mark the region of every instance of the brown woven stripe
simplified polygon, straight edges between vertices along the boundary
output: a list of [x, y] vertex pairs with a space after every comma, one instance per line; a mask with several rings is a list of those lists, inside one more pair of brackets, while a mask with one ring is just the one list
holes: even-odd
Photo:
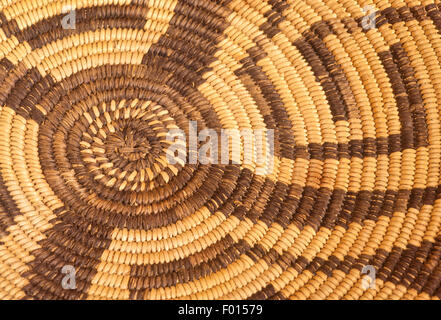
[[58, 14], [48, 19], [42, 20], [22, 30], [17, 27], [14, 20], [6, 22], [4, 18], [0, 18], [3, 23], [2, 28], [8, 30], [7, 36], [14, 35], [21, 42], [26, 41], [32, 49], [40, 48], [46, 44], [71, 35], [77, 33], [99, 30], [105, 27], [114, 28], [125, 28], [142, 29], [146, 22], [145, 17], [149, 8], [145, 6], [132, 5], [128, 6], [112, 5], [106, 5], [102, 6], [94, 6], [82, 8], [75, 10], [75, 29], [63, 29], [62, 24], [62, 20], [66, 13]]
[[[46, 239], [39, 242], [41, 248], [31, 253], [35, 258], [29, 265], [30, 270], [23, 275], [30, 283], [22, 289], [27, 294], [26, 298], [39, 299], [82, 299], [86, 298], [86, 293], [96, 272], [96, 267], [104, 250], [109, 247], [110, 243], [109, 239], [112, 228], [103, 225], [95, 227], [86, 219], [81, 215], [81, 211], [76, 212], [68, 210], [59, 215], [55, 221], [53, 221], [54, 227], [45, 233]], [[75, 269], [76, 289], [66, 290], [61, 286], [62, 280], [65, 275], [61, 272], [64, 265], [72, 265]]]
[[255, 64], [264, 57], [258, 47], [247, 50], [250, 56], [240, 61], [243, 67], [235, 71], [235, 74], [241, 78], [248, 87], [252, 86], [251, 93], [258, 96], [256, 100], [264, 118], [264, 121], [268, 129], [274, 129], [274, 142], [275, 140], [274, 151], [275, 155], [279, 155], [289, 159], [293, 158], [295, 142], [291, 133], [292, 127], [280, 96], [275, 87], [268, 78], [263, 69]]
[[9, 37], [12, 35], [14, 35], [20, 32], [17, 24], [16, 21], [13, 20], [9, 21], [8, 20], [4, 14], [4, 13], [0, 11], [0, 25], [1, 29], [2, 29], [7, 37]]
[[[344, 102], [345, 100], [339, 89], [344, 85], [331, 74], [331, 70], [336, 70], [337, 74], [341, 74], [341, 70], [333, 69], [336, 65], [329, 51], [325, 48], [323, 44], [318, 41], [318, 38], [311, 33], [307, 33], [305, 36], [306, 39], [299, 39], [294, 44], [311, 67], [317, 80], [322, 86], [329, 102], [334, 121], [348, 120], [347, 113]], [[310, 43], [308, 42], [308, 38], [312, 38]], [[347, 90], [346, 85], [342, 88]]]
[[[400, 83], [393, 86], [396, 95], [403, 93], [402, 88], [404, 84], [406, 92], [408, 96], [409, 111], [401, 111], [402, 117], [402, 128], [409, 124], [403, 122], [407, 121], [407, 114], [406, 113], [410, 111], [412, 117], [408, 121], [414, 124], [414, 146], [417, 148], [428, 145], [427, 139], [428, 135], [425, 117], [426, 116], [423, 104], [422, 96], [418, 86], [414, 68], [411, 65], [408, 56], [400, 43], [397, 43], [391, 46], [391, 54], [401, 76]], [[390, 57], [388, 53], [380, 53], [379, 55], [384, 64], [384, 58], [381, 56], [388, 58]], [[403, 108], [406, 105], [404, 101]], [[400, 99], [397, 96], [397, 101]]]
[[396, 96], [397, 106], [399, 111], [401, 126], [402, 137], [401, 142], [404, 148], [411, 148], [414, 146], [414, 142], [413, 138], [414, 134], [413, 129], [414, 125], [409, 108], [409, 102], [404, 85], [400, 77], [400, 74], [397, 67], [393, 61], [392, 54], [389, 52], [382, 52], [378, 54], [381, 60], [390, 79], [394, 93]]
[[[309, 261], [303, 257], [295, 258], [286, 252], [281, 258], [276, 252], [272, 252], [273, 258], [279, 265], [284, 270], [290, 266], [300, 273], [306, 270], [314, 274], [319, 271], [331, 277], [334, 270], [340, 270], [347, 274], [350, 270], [355, 269], [361, 272], [364, 266], [371, 265], [377, 270], [376, 277], [384, 281], [390, 281], [395, 284], [400, 283], [408, 288], [410, 287], [420, 292], [426, 292], [430, 295], [433, 295], [441, 280], [441, 275], [435, 271], [430, 269], [430, 263], [425, 265], [421, 262], [428, 258], [428, 261], [440, 259], [440, 240], [438, 236], [434, 243], [423, 241], [419, 248], [409, 244], [405, 251], [397, 247], [393, 247], [390, 253], [383, 250], [378, 250], [374, 256], [363, 255], [357, 260], [348, 255], [342, 260], [332, 255], [326, 260], [319, 258]], [[270, 284], [249, 298], [252, 299], [288, 299], [281, 292], [277, 292], [271, 284]], [[419, 273], [419, 279], [416, 278]], [[421, 277], [424, 273], [425, 277]], [[417, 257], [421, 259], [414, 259]]]
[[17, 207], [13, 199], [8, 191], [6, 186], [2, 177], [0, 175], [0, 210], [1, 214], [0, 219], [0, 233], [8, 234], [7, 228], [14, 224], [14, 215], [19, 213], [21, 211]]

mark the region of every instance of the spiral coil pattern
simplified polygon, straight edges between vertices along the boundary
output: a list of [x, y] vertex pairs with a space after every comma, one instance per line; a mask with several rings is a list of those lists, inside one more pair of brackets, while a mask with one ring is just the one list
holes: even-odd
[[[431, 0], [362, 1], [291, 0], [0, 0], [0, 299], [441, 299], [441, 2]], [[167, 159], [169, 130], [181, 130], [189, 135], [189, 122], [197, 122], [197, 130], [247, 129], [274, 130], [274, 155], [271, 171], [266, 163], [170, 163]], [[75, 269], [75, 288], [63, 288], [64, 265]], [[376, 279], [366, 285], [366, 269], [372, 271]], [[238, 149], [243, 160], [245, 146], [243, 142]]]

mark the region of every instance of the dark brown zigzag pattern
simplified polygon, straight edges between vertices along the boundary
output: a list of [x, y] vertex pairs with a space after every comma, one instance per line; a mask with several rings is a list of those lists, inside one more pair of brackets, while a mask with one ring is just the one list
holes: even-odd
[[[347, 137], [346, 142], [298, 143], [293, 132], [306, 132], [308, 142], [314, 133], [293, 124], [291, 114], [295, 108], [303, 110], [304, 123], [311, 124], [306, 105], [292, 106], [286, 103], [285, 83], [290, 83], [289, 75], [270, 73], [269, 60], [277, 67], [282, 64], [268, 46], [290, 25], [296, 26], [288, 13], [293, 8], [285, 1], [268, 1], [267, 7], [253, 8], [257, 20], [235, 20], [249, 4], [236, 1], [212, 1], [180, 0], [163, 8], [149, 8], [143, 0], [127, 5], [92, 6], [77, 9], [76, 30], [62, 30], [60, 22], [65, 14], [57, 13], [21, 29], [19, 18], [9, 20], [6, 13], [0, 14], [0, 27], [7, 38], [14, 37], [33, 51], [54, 53], [39, 50], [52, 43], [91, 32], [115, 28], [158, 33], [146, 54], [136, 58], [138, 44], [125, 48], [134, 56], [132, 60], [107, 52], [104, 58], [95, 57], [96, 47], [89, 46], [92, 65], [65, 75], [50, 69], [52, 63], [76, 58], [60, 53], [46, 63], [28, 69], [31, 60], [19, 61], [1, 42], [0, 77], [0, 129], [10, 141], [0, 147], [5, 159], [0, 160], [0, 295], [5, 298], [7, 263], [11, 253], [1, 247], [11, 239], [22, 237], [20, 228], [37, 228], [42, 235], [27, 252], [32, 257], [18, 273], [28, 283], [19, 289], [16, 298], [58, 299], [179, 297], [217, 297], [264, 299], [273, 298], [325, 297], [326, 290], [313, 292], [300, 288], [297, 293], [276, 278], [290, 268], [314, 276], [322, 272], [329, 280], [339, 270], [346, 275], [369, 264], [374, 266], [381, 281], [403, 286], [412, 292], [440, 298], [439, 202], [440, 198], [439, 175], [436, 164], [440, 157], [436, 129], [437, 113], [426, 104], [434, 99], [421, 79], [415, 53], [397, 39], [375, 53], [389, 85], [378, 83], [381, 93], [393, 97], [396, 108], [383, 123], [400, 128], [399, 132], [377, 137]], [[247, 110], [249, 117], [275, 131], [275, 157], [284, 164], [274, 176], [261, 176], [238, 165], [167, 164], [162, 161], [166, 150], [165, 134], [170, 128], [179, 127], [188, 134], [187, 121], [198, 121], [198, 130], [213, 128], [219, 132], [227, 117], [226, 107], [238, 123], [244, 123], [239, 110]], [[298, 51], [321, 88], [334, 123], [357, 121], [366, 122], [366, 112], [357, 105], [360, 93], [351, 75], [345, 73], [340, 56], [331, 50], [330, 36], [340, 37], [342, 32], [369, 32], [361, 28], [361, 18], [315, 22], [288, 46]], [[435, 32], [440, 30], [440, 9], [434, 4], [423, 7], [388, 8], [377, 12], [377, 28], [398, 27], [400, 22], [431, 21]], [[388, 221], [390, 229], [371, 235], [376, 246], [373, 254], [360, 253], [355, 259], [353, 251], [364, 252], [366, 241], [354, 244], [352, 251], [337, 252], [328, 238], [321, 239], [317, 232], [345, 230], [340, 239], [343, 243], [355, 225], [363, 228]], [[247, 278], [237, 279], [227, 293], [215, 276], [250, 260], [253, 273], [260, 261], [278, 271], [274, 281], [256, 284]], [[29, 156], [36, 145], [41, 174], [62, 205], [51, 211], [54, 217], [44, 230], [35, 222], [43, 207], [55, 205], [47, 196], [38, 171]], [[70, 263], [76, 267], [77, 289], [61, 289], [61, 267]], [[296, 229], [299, 237], [316, 240], [302, 248], [286, 235]], [[25, 133], [19, 124], [31, 119], [38, 124], [38, 134]], [[241, 85], [255, 105], [238, 106], [234, 103], [245, 100], [238, 92]], [[273, 240], [283, 242], [296, 252], [269, 247]], [[329, 253], [309, 257], [318, 242]], [[238, 228], [230, 232], [218, 225], [225, 220]], [[342, 292], [336, 289], [333, 297], [353, 296], [357, 291]], [[378, 165], [378, 176], [362, 166]], [[217, 81], [221, 76], [229, 87], [224, 91]], [[385, 250], [385, 236], [393, 238], [391, 247]], [[227, 51], [225, 39], [235, 43], [236, 47]], [[262, 34], [245, 27], [251, 21]], [[435, 93], [439, 88], [435, 78], [430, 78]], [[406, 233], [403, 222], [417, 233]], [[143, 261], [145, 252], [156, 262]], [[418, 246], [406, 241], [420, 239]], [[328, 124], [318, 124], [325, 133]], [[316, 106], [321, 117], [327, 113]], [[296, 67], [282, 65], [279, 70]], [[155, 18], [162, 23], [150, 24]], [[380, 290], [379, 298], [387, 294]]]

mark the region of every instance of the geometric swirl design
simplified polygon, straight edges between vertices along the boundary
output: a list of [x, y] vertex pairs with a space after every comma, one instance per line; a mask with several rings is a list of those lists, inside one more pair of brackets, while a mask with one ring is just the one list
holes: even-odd
[[[0, 0], [0, 299], [441, 299], [441, 4], [440, 0], [396, 1], [364, 0], [99, 0]], [[167, 160], [169, 130], [179, 129], [189, 134], [189, 122], [196, 122], [198, 129], [274, 129], [273, 169], [262, 173], [257, 163], [172, 163]], [[76, 286], [64, 288], [65, 266], [73, 266]], [[73, 14], [74, 28], [63, 26], [67, 15]], [[366, 286], [367, 268], [376, 279]]]

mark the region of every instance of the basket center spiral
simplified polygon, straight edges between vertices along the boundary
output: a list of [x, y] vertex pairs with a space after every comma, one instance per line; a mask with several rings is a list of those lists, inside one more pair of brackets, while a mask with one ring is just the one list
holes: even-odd
[[135, 102], [132, 106], [124, 105], [124, 100], [116, 111], [104, 111], [91, 123], [95, 125], [94, 129], [85, 131], [82, 136], [80, 141], [82, 159], [88, 166], [90, 174], [94, 175], [94, 178], [109, 186], [116, 184], [120, 191], [137, 187], [137, 183], [145, 188], [144, 184], [156, 177], [167, 165], [163, 158], [167, 147], [166, 138], [168, 130], [166, 126], [173, 123], [172, 118], [164, 119], [156, 116], [155, 112], [165, 112], [161, 107], [149, 102], [141, 106]]
[[118, 134], [113, 134], [109, 136], [109, 139], [107, 144], [111, 150], [120, 155], [124, 158], [128, 160], [132, 161], [145, 158], [147, 154], [151, 148], [150, 144], [146, 136], [132, 132], [132, 130], [125, 128], [122, 133]]

